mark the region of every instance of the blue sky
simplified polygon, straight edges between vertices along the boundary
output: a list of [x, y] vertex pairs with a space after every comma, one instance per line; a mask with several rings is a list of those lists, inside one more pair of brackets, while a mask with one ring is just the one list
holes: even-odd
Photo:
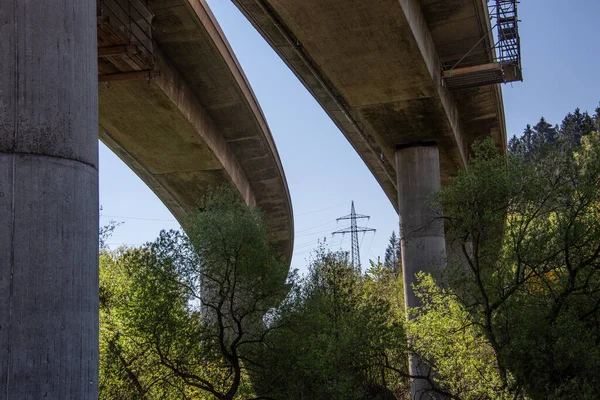
[[[236, 54], [261, 105], [276, 143], [286, 174], [294, 208], [296, 235], [292, 267], [304, 271], [311, 250], [315, 248], [319, 239], [325, 238], [332, 248], [350, 250], [350, 235], [332, 237], [330, 232], [347, 226], [334, 220], [350, 212], [350, 201], [354, 199], [357, 213], [371, 215], [371, 220], [362, 223], [378, 230], [375, 234], [360, 235], [362, 266], [368, 265], [368, 260], [383, 256], [391, 232], [398, 229], [398, 218], [391, 204], [367, 168], [341, 133], [298, 80], [229, 0], [207, 0]], [[578, 107], [591, 112], [598, 106], [600, 99], [600, 81], [598, 77], [600, 54], [598, 18], [600, 14], [600, 2], [596, 0], [523, 0], [520, 5], [522, 50], [525, 81], [503, 86], [504, 103], [509, 136], [520, 135], [527, 123], [536, 123], [542, 115], [551, 123], [559, 123], [566, 113]], [[122, 244], [137, 245], [155, 238], [161, 229], [179, 228], [171, 214], [137, 176], [101, 143], [100, 148], [100, 202], [103, 207], [101, 225], [112, 219], [124, 222], [109, 240], [113, 247]]]

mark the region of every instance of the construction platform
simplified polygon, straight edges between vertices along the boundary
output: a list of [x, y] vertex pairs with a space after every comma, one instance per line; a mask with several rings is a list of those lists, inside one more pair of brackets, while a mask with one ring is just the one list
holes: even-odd
[[[520, 40], [518, 27], [519, 21], [518, 17], [517, 0], [488, 0], [488, 16], [492, 23], [492, 27], [470, 51], [465, 54], [457, 61], [448, 64], [442, 71], [443, 84], [450, 90], [457, 90], [474, 87], [518, 81], [523, 81], [521, 61]], [[493, 38], [493, 46], [484, 50], [494, 61], [489, 63], [489, 57], [475, 50], [486, 37]]]
[[152, 37], [154, 15], [144, 0], [97, 0], [98, 63], [99, 82], [119, 80], [140, 79], [151, 79], [159, 74], [154, 68], [155, 64], [154, 43]]

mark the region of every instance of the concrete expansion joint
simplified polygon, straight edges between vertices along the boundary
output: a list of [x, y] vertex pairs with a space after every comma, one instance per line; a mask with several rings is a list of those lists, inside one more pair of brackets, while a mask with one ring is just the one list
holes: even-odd
[[98, 172], [98, 166], [81, 160], [65, 157], [64, 156], [43, 154], [39, 153], [27, 152], [22, 152], [12, 151], [10, 152], [0, 151], [0, 154], [13, 155], [17, 156], [32, 157], [38, 157], [69, 162], [73, 163], [82, 164], [85, 166], [90, 167]]

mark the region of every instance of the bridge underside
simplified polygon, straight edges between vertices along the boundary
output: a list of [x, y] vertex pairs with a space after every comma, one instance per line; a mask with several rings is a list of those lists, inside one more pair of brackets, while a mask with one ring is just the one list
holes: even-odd
[[[229, 171], [237, 173], [236, 185], [248, 204], [255, 205], [255, 199], [248, 182], [232, 154], [228, 154], [220, 160], [206, 141], [211, 141], [227, 151], [226, 141], [219, 139], [217, 128], [209, 115], [186, 88], [173, 86], [167, 76], [167, 65], [160, 63], [161, 76], [151, 81], [133, 80], [99, 84], [100, 104], [100, 139], [136, 172], [160, 198], [177, 219], [181, 219], [198, 207], [198, 202], [210, 185], [231, 181]], [[231, 164], [228, 172], [223, 165], [228, 160]], [[170, 92], [175, 92], [179, 99], [169, 97]], [[183, 101], [186, 107], [173, 101]], [[171, 67], [170, 72], [177, 73]]]
[[[283, 170], [271, 135], [261, 110], [243, 73], [207, 5], [201, 0], [149, 0], [147, 8], [153, 19], [152, 45], [140, 45], [147, 42], [134, 35], [133, 40], [141, 50], [134, 55], [128, 53], [100, 58], [100, 139], [141, 177], [180, 221], [195, 208], [210, 184], [231, 183], [237, 188], [248, 204], [258, 206], [264, 211], [273, 242], [281, 253], [291, 259], [293, 240], [293, 221], [291, 203]], [[153, 48], [152, 61], [151, 70], [147, 71], [148, 65], [138, 61], [146, 48]], [[118, 4], [122, 0], [102, 0]]]
[[327, 112], [366, 163], [396, 208], [397, 194], [395, 155], [397, 145], [417, 141], [436, 141], [440, 151], [440, 163], [443, 183], [467, 163], [470, 144], [476, 139], [491, 135], [499, 143], [504, 144], [505, 139], [501, 91], [496, 85], [452, 92], [442, 85], [442, 70], [445, 65], [458, 60], [480, 41], [482, 50], [475, 48], [482, 60], [493, 56], [485, 49], [492, 37], [482, 39], [490, 29], [484, 1], [454, 0], [442, 2], [429, 0], [380, 0], [367, 2], [360, 0], [233, 0], [241, 10], [296, 74]]

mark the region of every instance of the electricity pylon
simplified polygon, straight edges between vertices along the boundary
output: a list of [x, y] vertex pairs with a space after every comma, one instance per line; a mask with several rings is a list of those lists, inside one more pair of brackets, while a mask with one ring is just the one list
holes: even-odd
[[354, 203], [352, 200], [351, 210], [351, 214], [338, 218], [337, 217], [337, 221], [349, 219], [351, 222], [350, 227], [340, 230], [333, 232], [332, 235], [341, 234], [351, 233], [352, 250], [351, 254], [352, 260], [352, 264], [355, 269], [360, 269], [361, 266], [359, 249], [358, 234], [359, 232], [363, 233], [370, 232], [376, 232], [376, 230], [371, 228], [361, 227], [357, 226], [357, 219], [370, 219], [370, 216], [363, 215], [355, 213]]

